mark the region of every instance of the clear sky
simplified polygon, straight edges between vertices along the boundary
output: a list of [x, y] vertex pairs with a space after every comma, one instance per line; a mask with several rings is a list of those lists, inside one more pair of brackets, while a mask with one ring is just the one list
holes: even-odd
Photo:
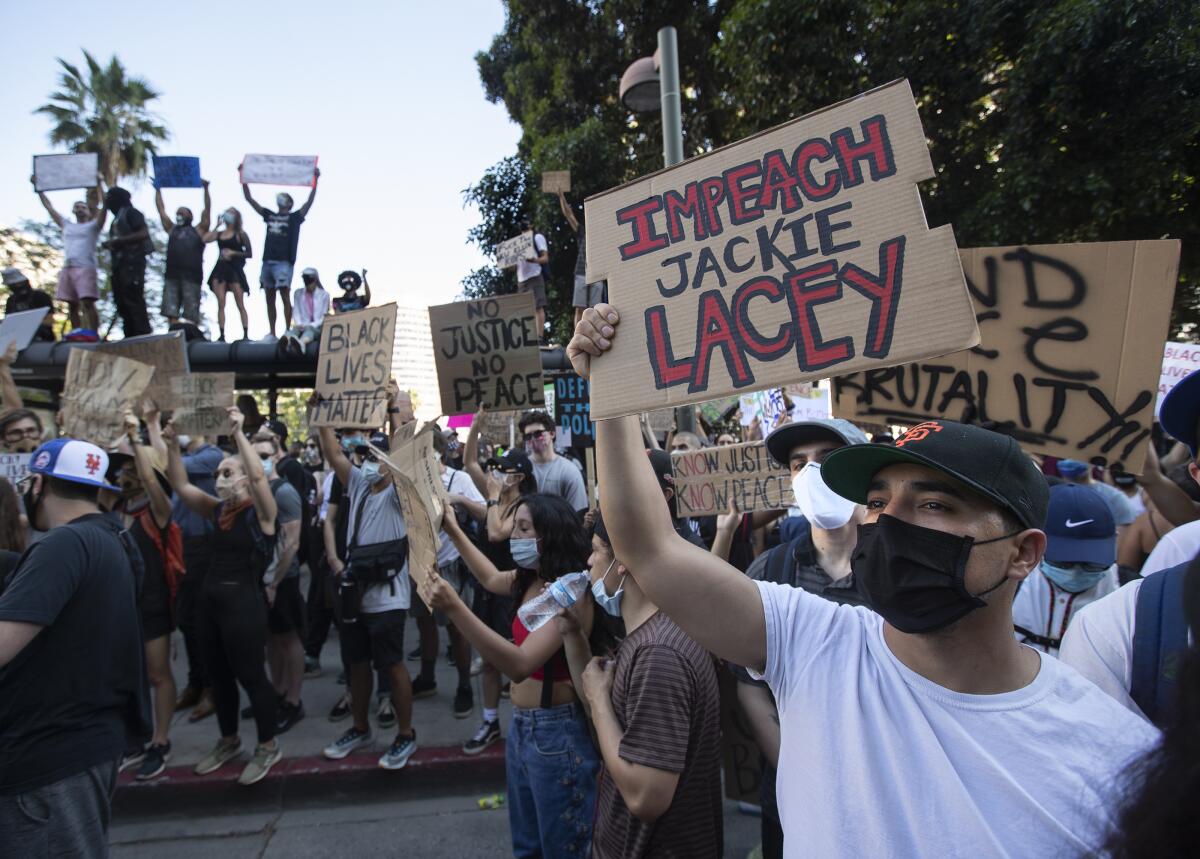
[[[318, 155], [322, 176], [315, 204], [302, 230], [296, 269], [313, 265], [336, 294], [336, 274], [345, 268], [368, 269], [374, 300], [421, 306], [455, 300], [463, 277], [485, 259], [465, 238], [477, 215], [463, 206], [462, 191], [492, 164], [514, 151], [519, 132], [502, 107], [485, 101], [473, 58], [503, 26], [504, 12], [499, 0], [455, 0], [451, 3], [385, 2], [319, 2], [203, 4], [126, 1], [120, 4], [63, 0], [54, 4], [0, 1], [0, 30], [6, 34], [0, 60], [0, 225], [46, 217], [28, 181], [32, 155], [54, 151], [48, 143], [49, 118], [31, 112], [46, 101], [58, 78], [57, 56], [82, 65], [82, 47], [105, 63], [115, 52], [131, 73], [145, 77], [162, 94], [155, 107], [173, 134], [160, 153], [200, 156], [202, 175], [210, 180], [215, 213], [232, 204], [242, 211], [256, 255], [261, 250], [264, 226], [243, 201], [236, 168], [246, 152]], [[250, 261], [247, 270], [253, 289], [248, 301], [252, 338], [266, 333], [265, 308], [257, 286], [258, 262]], [[148, 217], [154, 214], [153, 190], [148, 181], [127, 183], [135, 203]], [[167, 208], [189, 204], [199, 217], [201, 199], [199, 189], [165, 191]], [[60, 212], [67, 212], [77, 192], [65, 191], [50, 195]], [[275, 187], [251, 186], [258, 201], [273, 208]], [[215, 320], [215, 302], [205, 288], [205, 318]], [[227, 333], [240, 334], [232, 301]], [[308, 190], [289, 188], [299, 207]], [[217, 255], [210, 247], [204, 262], [209, 269]]]

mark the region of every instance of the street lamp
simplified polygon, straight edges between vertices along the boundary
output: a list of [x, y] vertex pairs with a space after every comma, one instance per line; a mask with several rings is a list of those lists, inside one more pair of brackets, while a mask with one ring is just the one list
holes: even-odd
[[[660, 29], [657, 34], [658, 48], [653, 56], [640, 58], [630, 65], [622, 76], [619, 87], [620, 100], [631, 112], [651, 112], [658, 108], [662, 114], [664, 165], [669, 168], [683, 161], [680, 86], [678, 64], [677, 33], [674, 27], [668, 26]], [[676, 408], [676, 426], [679, 431], [696, 432], [694, 408], [689, 406]]]

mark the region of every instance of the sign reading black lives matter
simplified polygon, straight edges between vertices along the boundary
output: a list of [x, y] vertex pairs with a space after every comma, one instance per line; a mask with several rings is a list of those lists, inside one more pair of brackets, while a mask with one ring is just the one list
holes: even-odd
[[916, 184], [935, 175], [908, 81], [899, 81], [586, 200], [587, 282], [606, 280], [623, 319], [611, 352], [592, 369], [592, 418], [596, 420], [825, 377], [835, 373], [897, 364], [971, 347], [978, 342], [978, 332], [950, 226], [928, 230]]
[[573, 373], [554, 376], [554, 421], [560, 432], [565, 431], [570, 433], [571, 445], [575, 447], [589, 447], [594, 445], [594, 426], [590, 417], [590, 389], [588, 381]]
[[391, 371], [397, 306], [393, 303], [359, 311], [327, 316], [322, 326], [316, 390], [320, 398], [310, 421], [311, 426], [344, 427], [374, 429], [382, 427], [387, 417], [387, 386]]
[[428, 307], [441, 399], [441, 411], [446, 414], [472, 413], [482, 405], [495, 410], [524, 410], [544, 405], [542, 367], [533, 297], [529, 292]]
[[1178, 240], [963, 249], [961, 254], [981, 331], [979, 347], [933, 360], [836, 377], [833, 384], [834, 414], [857, 422], [911, 424], [934, 418], [999, 424], [1030, 451], [1067, 458], [1121, 464], [1126, 471], [1140, 473], [1153, 419], [1163, 360], [1162, 355], [1177, 278], [1180, 243]]

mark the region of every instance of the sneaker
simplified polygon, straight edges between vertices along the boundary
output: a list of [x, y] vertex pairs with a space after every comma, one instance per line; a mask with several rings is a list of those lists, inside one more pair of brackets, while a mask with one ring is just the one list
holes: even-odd
[[463, 753], [467, 755], [477, 755], [501, 739], [499, 720], [495, 721], [482, 721], [479, 728], [475, 734], [462, 748]]
[[470, 686], [460, 686], [456, 691], [453, 710], [455, 718], [462, 719], [469, 717], [473, 711], [473, 693]]
[[214, 772], [241, 753], [241, 738], [235, 738], [231, 741], [219, 740], [213, 750], [194, 766], [194, 773], [198, 775], [204, 775]]
[[306, 656], [304, 663], [304, 678], [310, 679], [322, 676], [322, 669], [318, 658]]
[[377, 718], [378, 726], [382, 729], [389, 729], [395, 727], [396, 723], [396, 715], [392, 701], [388, 698], [380, 699], [377, 711]]
[[142, 763], [146, 756], [146, 749], [138, 749], [127, 751], [122, 758], [118, 768], [118, 772], [122, 772], [133, 767], [138, 766]]
[[417, 748], [416, 739], [416, 732], [414, 728], [410, 737], [403, 737], [397, 736], [389, 748], [379, 760], [378, 765], [385, 770], [398, 770], [403, 768]]
[[360, 731], [352, 726], [337, 740], [323, 750], [323, 754], [327, 759], [340, 760], [346, 757], [355, 750], [372, 742], [372, 736], [370, 731]]
[[424, 698], [435, 696], [437, 692], [437, 687], [436, 680], [431, 680], [419, 676], [412, 681], [412, 696], [414, 700]]
[[345, 694], [339, 700], [332, 709], [328, 717], [329, 721], [336, 723], [342, 721], [351, 715], [350, 700], [349, 694]]
[[238, 783], [246, 786], [255, 784], [262, 780], [268, 774], [270, 770], [282, 757], [281, 744], [276, 740], [273, 748], [260, 743], [256, 748], [253, 756], [242, 772], [238, 779]]
[[280, 707], [277, 712], [277, 734], [283, 734], [305, 717], [305, 712], [302, 701], [294, 705], [285, 701]]
[[137, 781], [146, 781], [164, 772], [166, 762], [169, 758], [171, 749], [170, 742], [163, 744], [152, 744], [147, 748], [144, 758], [136, 775]]
[[407, 661], [420, 661], [422, 656], [422, 650], [420, 646], [410, 651], [407, 655]]
[[511, 683], [507, 681], [503, 683], [500, 694], [502, 698], [506, 699], [510, 698]]
[[278, 342], [278, 338], [273, 334], [267, 334], [262, 338], [260, 342], [269, 344]]
[[201, 702], [201, 690], [187, 685], [177, 699], [174, 708], [175, 712], [196, 707]]
[[470, 667], [470, 676], [479, 676], [483, 670], [483, 661], [481, 657], [476, 656], [472, 660]]

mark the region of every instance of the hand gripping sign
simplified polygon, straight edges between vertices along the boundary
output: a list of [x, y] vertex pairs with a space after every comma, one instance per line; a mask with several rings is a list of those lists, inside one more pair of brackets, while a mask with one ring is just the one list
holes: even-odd
[[623, 322], [611, 352], [593, 369], [592, 418], [602, 419], [829, 376], [834, 373], [896, 364], [971, 347], [978, 342], [978, 332], [950, 227], [927, 229], [916, 183], [935, 175], [908, 82], [899, 81], [586, 200], [588, 283], [606, 279]]

